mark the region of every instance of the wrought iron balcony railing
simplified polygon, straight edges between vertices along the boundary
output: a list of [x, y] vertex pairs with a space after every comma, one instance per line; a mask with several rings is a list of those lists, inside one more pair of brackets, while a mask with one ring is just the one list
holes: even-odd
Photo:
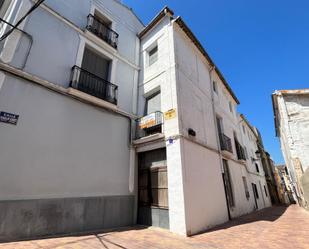
[[237, 155], [238, 160], [246, 160], [246, 157], [244, 149], [236, 139], [235, 142], [235, 143]]
[[81, 68], [77, 66], [73, 66], [71, 74], [71, 78], [70, 87], [74, 88], [81, 91], [96, 97], [109, 102], [116, 105], [117, 104], [118, 86], [115, 85]]
[[93, 15], [89, 14], [87, 18], [87, 24], [86, 29], [88, 30], [106, 42], [116, 49], [117, 49], [118, 43], [118, 37], [119, 37], [118, 33], [117, 33], [111, 29], [105, 24]]
[[233, 153], [232, 144], [231, 139], [227, 136], [225, 134], [221, 133], [220, 135], [219, 133], [220, 143], [221, 150], [229, 151], [229, 152]]
[[136, 138], [138, 139], [147, 136], [152, 135], [158, 133], [162, 133], [163, 117], [163, 113], [159, 111], [157, 111], [138, 119], [137, 121], [137, 125]]

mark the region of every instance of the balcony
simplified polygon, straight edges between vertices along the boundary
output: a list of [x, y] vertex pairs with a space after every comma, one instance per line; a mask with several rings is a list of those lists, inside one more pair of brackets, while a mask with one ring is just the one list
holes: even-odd
[[117, 49], [118, 43], [118, 37], [119, 37], [118, 33], [117, 33], [108, 27], [105, 23], [101, 21], [93, 15], [89, 14], [87, 18], [87, 24], [86, 29], [100, 38], [106, 42], [114, 48]]
[[222, 151], [227, 151], [231, 153], [233, 153], [232, 144], [231, 139], [227, 136], [225, 134], [221, 133], [220, 135], [219, 133], [220, 142], [220, 146]]
[[138, 139], [152, 135], [160, 133], [162, 133], [163, 117], [163, 113], [159, 111], [157, 111], [138, 119], [137, 121], [137, 125], [136, 138]]
[[245, 152], [243, 148], [239, 143], [238, 141], [235, 141], [235, 143], [237, 155], [238, 160], [244, 160], [245, 162], [246, 158]]
[[89, 72], [77, 66], [72, 67], [70, 87], [79, 90], [88, 94], [109, 102], [113, 104], [117, 105], [118, 86], [115, 85]]

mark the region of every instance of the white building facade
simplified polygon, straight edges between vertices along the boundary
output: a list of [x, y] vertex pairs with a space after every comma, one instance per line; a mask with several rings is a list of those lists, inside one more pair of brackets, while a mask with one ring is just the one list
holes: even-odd
[[272, 95], [275, 118], [276, 135], [279, 137], [282, 151], [286, 164], [295, 196], [295, 200], [299, 201], [299, 204], [307, 208], [309, 204], [309, 131], [308, 127], [309, 117], [309, 93], [308, 89], [302, 89], [298, 90], [285, 90], [277, 91]]
[[[133, 12], [119, 1], [103, 0], [88, 1], [80, 0], [47, 1], [39, 6], [1, 45], [0, 80], [0, 240], [80, 232], [138, 224], [159, 226], [184, 235], [191, 235], [227, 221], [233, 218], [271, 205], [263, 170], [257, 155], [257, 133], [243, 116], [237, 113], [238, 100], [220, 72], [182, 19], [174, 17], [171, 9], [165, 8], [145, 28]], [[0, 13], [8, 23], [16, 23], [34, 3], [30, 0], [4, 1]], [[2, 34], [10, 28], [10, 24], [2, 24]]]
[[[6, 39], [0, 56], [1, 60], [0, 104], [1, 112], [19, 115], [17, 125], [0, 122], [0, 206], [1, 212], [0, 239], [20, 238], [101, 229], [135, 224], [134, 161], [134, 149], [130, 144], [137, 107], [137, 90], [139, 66], [139, 40], [137, 35], [144, 27], [131, 10], [116, 1], [104, 0], [93, 1], [83, 0], [62, 1], [47, 1], [29, 15], [19, 28], [24, 32], [16, 30]], [[30, 0], [4, 1], [9, 4], [5, 17], [8, 22], [15, 24], [29, 9], [34, 3]]]
[[[139, 116], [146, 115], [140, 121], [139, 125], [145, 133], [143, 137], [134, 141], [139, 158], [143, 159], [138, 161], [139, 181], [144, 183], [139, 189], [138, 209], [142, 211], [137, 219], [146, 224], [167, 227], [172, 231], [182, 234], [191, 235], [227, 221], [233, 218], [271, 205], [263, 168], [256, 154], [258, 134], [247, 121], [238, 114], [236, 109], [239, 102], [220, 72], [215, 66], [201, 45], [181, 18], [174, 18], [173, 13], [170, 9], [164, 8], [140, 34], [141, 42], [141, 66], [142, 72], [139, 85]], [[157, 178], [153, 172], [157, 167], [166, 172], [167, 179], [154, 183], [148, 182], [148, 197], [145, 193], [145, 171], [147, 167], [149, 174], [148, 179], [164, 179], [165, 175], [161, 173]], [[152, 193], [155, 188], [160, 188], [157, 198], [152, 199]], [[247, 146], [248, 153], [245, 153], [243, 145]], [[145, 163], [144, 157], [151, 158]], [[246, 135], [242, 133], [245, 128]]]

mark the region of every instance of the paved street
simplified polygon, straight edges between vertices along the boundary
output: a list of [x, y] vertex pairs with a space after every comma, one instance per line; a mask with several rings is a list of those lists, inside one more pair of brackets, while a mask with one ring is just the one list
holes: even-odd
[[71, 249], [75, 248], [88, 249], [134, 249], [132, 248], [141, 249], [152, 249], [157, 248], [161, 249], [172, 248], [182, 249], [219, 248], [261, 248], [265, 249], [270, 248], [278, 248], [309, 249], [309, 213], [298, 206], [294, 205], [287, 208], [283, 207], [275, 207], [260, 211], [256, 213], [239, 218], [208, 232], [189, 238], [185, 238], [157, 228], [150, 228], [136, 227], [129, 229], [87, 236], [68, 237], [29, 241], [12, 243], [0, 244], [0, 249], [38, 249], [44, 248]]

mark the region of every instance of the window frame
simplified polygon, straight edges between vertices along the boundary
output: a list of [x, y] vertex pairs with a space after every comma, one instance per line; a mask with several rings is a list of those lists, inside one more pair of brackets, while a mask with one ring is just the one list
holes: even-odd
[[236, 206], [235, 201], [234, 193], [233, 188], [232, 178], [230, 172], [228, 161], [229, 160], [223, 159], [222, 158], [224, 173], [224, 177], [226, 192], [227, 198], [228, 200], [228, 204], [230, 208], [234, 208]]
[[145, 102], [144, 115], [147, 115], [148, 111], [148, 101], [153, 98], [157, 96], [158, 95], [160, 95], [160, 108], [159, 108], [160, 110], [156, 110], [159, 111], [161, 111], [161, 107], [162, 106], [161, 103], [162, 103], [161, 100], [161, 90], [159, 89], [152, 93], [147, 96], [145, 96]]
[[[153, 65], [158, 61], [159, 57], [158, 55], [159, 51], [157, 42], [154, 43], [154, 44], [150, 46], [147, 50], [147, 63], [148, 67], [152, 66]], [[152, 54], [149, 54], [154, 51], [154, 50], [156, 51]], [[155, 59], [150, 59], [153, 58], [153, 55]]]
[[264, 187], [264, 189], [266, 197], [268, 197], [268, 195], [267, 190], [265, 185], [263, 185]]
[[261, 173], [260, 172], [259, 166], [256, 162], [255, 165], [257, 173]]
[[212, 88], [213, 92], [215, 92], [218, 96], [218, 85], [217, 81], [213, 80], [212, 83]]
[[233, 105], [231, 101], [229, 101], [229, 109], [232, 114], [234, 114], [234, 110]]
[[245, 194], [245, 195], [248, 201], [250, 198], [250, 194], [247, 180], [245, 176], [242, 176], [244, 186]]

